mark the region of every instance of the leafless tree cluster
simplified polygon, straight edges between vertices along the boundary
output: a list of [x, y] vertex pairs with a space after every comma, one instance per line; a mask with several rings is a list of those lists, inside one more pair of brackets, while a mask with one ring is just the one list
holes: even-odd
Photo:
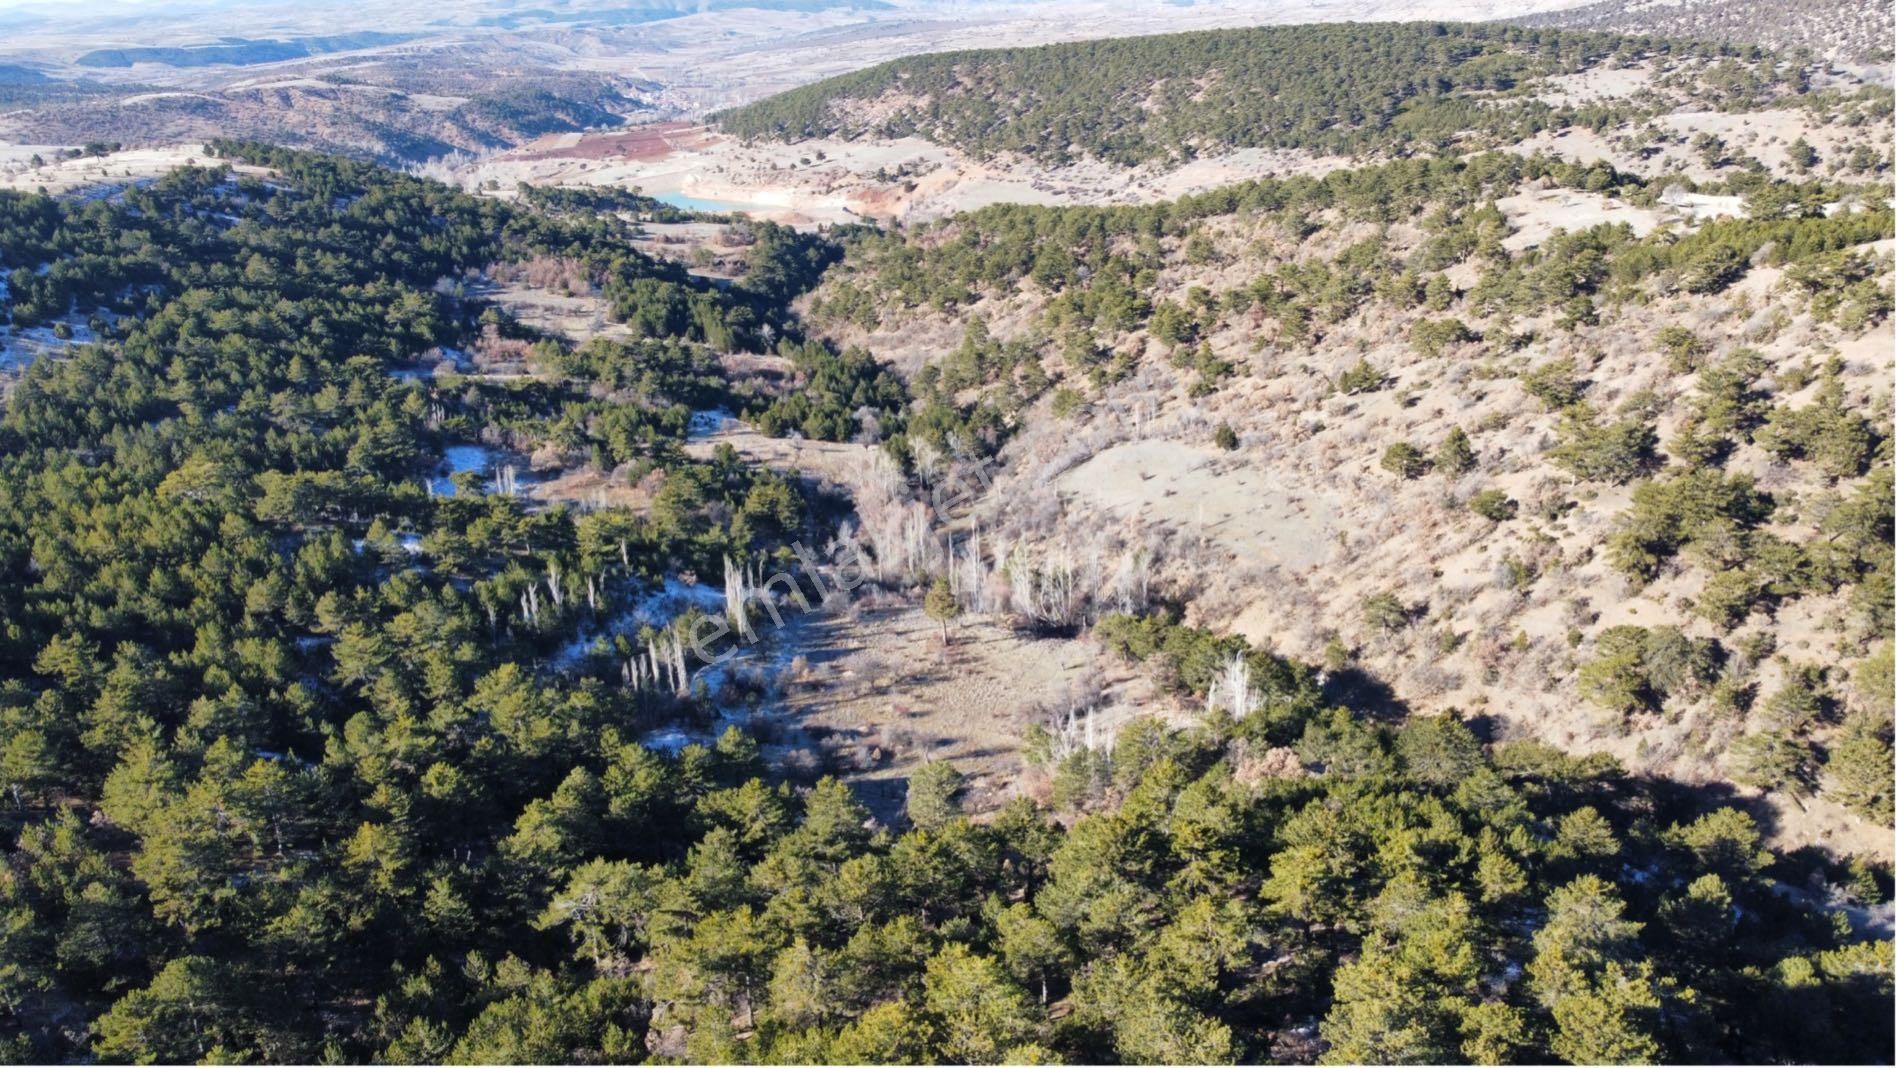
[[690, 693], [690, 675], [685, 658], [686, 641], [674, 624], [657, 633], [640, 654], [636, 653], [621, 664], [621, 677], [627, 687], [637, 691], [666, 692], [682, 698]]
[[475, 366], [485, 373], [517, 373], [524, 370], [531, 347], [528, 341], [503, 337], [496, 325], [490, 323], [485, 326], [481, 334], [470, 347], [470, 355]]
[[485, 272], [488, 278], [502, 286], [519, 282], [531, 288], [576, 296], [590, 296], [595, 292], [594, 280], [585, 263], [569, 257], [537, 256], [524, 261], [492, 264]]
[[1008, 506], [998, 514], [977, 516], [960, 529], [949, 525], [957, 484], [974, 487], [975, 477], [954, 468], [965, 461], [930, 455], [919, 463], [930, 491], [925, 501], [882, 451], [865, 453], [845, 477], [856, 505], [860, 526], [846, 533], [862, 542], [872, 556], [871, 577], [884, 584], [903, 584], [929, 574], [945, 574], [959, 603], [976, 614], [1008, 614], [1035, 626], [1064, 629], [1085, 625], [1104, 612], [1139, 612], [1148, 608], [1155, 591], [1155, 562], [1162, 554], [1163, 532], [1129, 534], [1109, 524], [1077, 527], [1063, 513], [1057, 497], [1045, 492], [1024, 496], [1017, 481], [1000, 497]]
[[871, 577], [883, 584], [899, 584], [939, 569], [946, 561], [945, 543], [938, 535], [934, 516], [927, 504], [916, 496], [909, 483], [892, 459], [880, 449], [862, 453], [843, 476], [856, 507], [859, 524], [850, 534], [865, 545], [871, 557]]
[[1218, 675], [1213, 678], [1205, 699], [1207, 713], [1214, 713], [1222, 709], [1230, 714], [1233, 719], [1241, 719], [1259, 704], [1261, 696], [1252, 681], [1248, 657], [1234, 654], [1226, 658]]
[[1117, 734], [1112, 729], [1102, 729], [1098, 722], [1097, 710], [1091, 706], [1081, 707], [1069, 704], [1049, 711], [1045, 724], [1049, 743], [1048, 754], [1055, 765], [1077, 752], [1084, 751], [1098, 752], [1110, 761]]

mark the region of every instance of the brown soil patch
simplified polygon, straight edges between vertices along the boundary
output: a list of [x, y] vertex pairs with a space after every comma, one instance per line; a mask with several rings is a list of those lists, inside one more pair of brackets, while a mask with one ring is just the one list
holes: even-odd
[[801, 635], [802, 670], [793, 670], [782, 712], [787, 721], [824, 739], [836, 759], [857, 769], [846, 776], [883, 820], [899, 816], [909, 773], [924, 760], [948, 760], [969, 779], [963, 806], [975, 813], [991, 810], [1021, 792], [1037, 774], [1025, 765], [1020, 751], [1027, 726], [1070, 704], [1095, 708], [1101, 738], [1155, 703], [1151, 683], [1088, 640], [1027, 637], [995, 618], [970, 617], [951, 624], [949, 645], [942, 645], [940, 626], [914, 605], [905, 604], [813, 618]]
[[789, 438], [772, 438], [732, 420], [718, 431], [693, 438], [686, 446], [686, 453], [697, 459], [710, 459], [720, 444], [729, 444], [746, 460], [782, 472], [795, 471], [844, 485], [850, 472], [876, 450], [878, 446]]
[[678, 151], [699, 148], [711, 138], [708, 132], [702, 125], [685, 122], [662, 122], [609, 133], [548, 135], [507, 154], [505, 158], [526, 161], [556, 159], [660, 161]]
[[1159, 523], [1190, 531], [1249, 561], [1273, 563], [1297, 570], [1329, 560], [1340, 518], [1335, 504], [1323, 494], [1306, 487], [1286, 489], [1287, 480], [1265, 465], [1223, 460], [1214, 450], [1176, 442], [1147, 440], [1116, 446], [1101, 452], [1060, 477], [1056, 484], [1063, 494], [1093, 504], [1121, 520], [1137, 523]]
[[634, 486], [588, 466], [562, 471], [557, 477], [533, 482], [522, 487], [524, 495], [532, 501], [544, 506], [567, 504], [582, 508], [597, 508], [614, 507], [640, 510], [650, 502]]
[[557, 293], [516, 282], [505, 285], [484, 284], [469, 287], [470, 294], [493, 302], [526, 326], [545, 334], [561, 338], [574, 345], [580, 345], [594, 337], [604, 337], [616, 340], [630, 340], [635, 335], [623, 324], [608, 321], [606, 302], [598, 296], [581, 296]]

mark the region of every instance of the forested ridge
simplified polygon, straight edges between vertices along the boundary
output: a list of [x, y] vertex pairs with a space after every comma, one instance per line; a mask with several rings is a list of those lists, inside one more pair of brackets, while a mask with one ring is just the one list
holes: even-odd
[[[1102, 756], [1036, 729], [1027, 747], [1055, 775], [1053, 810], [1022, 799], [974, 821], [960, 811], [956, 770], [935, 762], [912, 774], [900, 824], [881, 826], [839, 780], [770, 766], [740, 730], [670, 753], [638, 743], [643, 729], [705, 702], [634, 667], [680, 623], [603, 624], [666, 578], [788, 556], [790, 542], [830, 533], [802, 485], [723, 454], [695, 461], [681, 449], [692, 411], [730, 405], [768, 429], [847, 439], [874, 415], [900, 461], [960, 443], [991, 452], [1046, 381], [1039, 350], [972, 335], [954, 363], [905, 385], [871, 356], [814, 340], [787, 306], [831, 271], [819, 316], [872, 318], [877, 301], [948, 305], [1025, 277], [1062, 295], [1076, 384], [1119, 374], [1098, 338], [1116, 327], [1189, 332], [1251, 310], [1322, 330], [1330, 307], [1404, 275], [1367, 248], [1335, 275], [1270, 277], [1212, 304], [1161, 312], [1139, 259], [1143, 239], [1188, 240], [1191, 220], [1230, 210], [1396, 212], [1452, 201], [1430, 231], [1448, 260], [1491, 252], [1487, 199], [1539, 164], [1491, 158], [1250, 187], [1160, 210], [1061, 214], [994, 208], [932, 248], [872, 234], [804, 235], [760, 224], [746, 279], [722, 290], [630, 249], [627, 226], [578, 197], [542, 196], [515, 207], [361, 164], [251, 144], [218, 143], [216, 156], [268, 174], [200, 167], [87, 203], [0, 193], [0, 257], [18, 324], [94, 319], [100, 341], [33, 364], [8, 398], [0, 432], [0, 1031], [10, 1058], [67, 1061], [704, 1062], [1885, 1060], [1891, 1045], [1891, 943], [1853, 933], [1850, 912], [1888, 895], [1888, 873], [1812, 851], [1773, 852], [1751, 816], [1716, 797], [1529, 742], [1487, 743], [1454, 716], [1391, 721], [1351, 702], [1318, 669], [1182, 623], [1174, 610], [1098, 618], [1100, 641], [1196, 701], [1235, 663], [1256, 683], [1255, 705], [1181, 730], [1141, 718]], [[1586, 272], [1503, 258], [1494, 301], [1605, 301], [1640, 268], [1725, 283], [1769, 240], [1788, 264], [1816, 263], [1888, 223], [1886, 210], [1820, 219], [1820, 187], [1793, 198], [1778, 224], [1658, 249], [1610, 229], [1576, 236]], [[426, 488], [444, 447], [473, 441], [570, 450], [652, 492], [644, 508], [536, 509], [474, 474], [445, 496]], [[634, 340], [570, 346], [527, 330], [479, 297], [469, 272], [542, 256], [580, 264]], [[1862, 473], [1887, 437], [1820, 414], [1783, 421], [1786, 447]], [[393, 376], [424, 353], [486, 343], [527, 348], [542, 374]], [[785, 355], [809, 388], [769, 397], [731, 382], [719, 353]], [[1842, 566], [1887, 576], [1888, 560], [1862, 545]], [[1608, 170], [1534, 173], [1576, 185], [1619, 180]], [[1737, 524], [1758, 502], [1709, 493]], [[1846, 284], [1838, 309], [1888, 310]]]
[[[10, 394], [0, 428], [3, 658], [0, 764], [7, 797], [6, 942], [0, 985], [13, 1057], [193, 1060], [219, 1054], [306, 1061], [333, 1047], [371, 1056], [361, 1017], [410, 954], [412, 926], [447, 908], [468, 938], [544, 906], [524, 883], [508, 891], [489, 881], [501, 839], [534, 854], [552, 792], [594, 751], [681, 698], [622, 685], [619, 663], [659, 637], [633, 629], [576, 677], [545, 672], [548, 657], [596, 617], [592, 600], [637, 597], [656, 580], [783, 546], [806, 522], [794, 485], [727, 460], [693, 464], [678, 451], [691, 408], [724, 402], [724, 380], [701, 340], [739, 346], [781, 309], [778, 296], [713, 290], [631, 251], [611, 221], [561, 222], [348, 161], [225, 142], [216, 154], [272, 169], [267, 179], [193, 167], [106, 204], [0, 194], [0, 240], [16, 324], [89, 313], [103, 340], [34, 364]], [[552, 253], [587, 259], [616, 313], [647, 339], [535, 350], [563, 373], [552, 382], [410, 381], [389, 374], [425, 352], [512, 327], [458, 292], [459, 274], [492, 262]], [[425, 487], [444, 445], [498, 433], [592, 449], [602, 463], [665, 473], [648, 512], [537, 510], [468, 476], [445, 498]]]
[[1650, 38], [1481, 24], [1431, 23], [1347, 23], [1234, 29], [905, 57], [712, 115], [724, 130], [743, 138], [793, 140], [829, 136], [922, 137], [984, 156], [1015, 152], [1053, 164], [1088, 155], [1127, 165], [1244, 147], [1298, 148], [1320, 152], [1405, 154], [1441, 150], [1465, 134], [1488, 143], [1521, 139], [1542, 130], [1618, 123], [1640, 111], [1630, 102], [1558, 108], [1535, 98], [1526, 87], [1541, 78], [1657, 56], [1720, 63], [1712, 79], [1730, 99], [1756, 99], [1796, 80], [1796, 72], [1752, 50]]

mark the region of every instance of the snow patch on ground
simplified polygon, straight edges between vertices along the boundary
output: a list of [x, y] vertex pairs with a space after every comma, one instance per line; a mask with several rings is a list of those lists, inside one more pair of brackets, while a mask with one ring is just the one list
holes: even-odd
[[723, 408], [693, 411], [687, 429], [687, 441], [692, 442], [704, 440], [738, 424], [736, 418]]
[[668, 726], [651, 731], [640, 737], [640, 743], [646, 748], [674, 756], [678, 755], [683, 749], [692, 744], [708, 745], [716, 739], [707, 731], [691, 730], [676, 726]]
[[658, 589], [644, 596], [602, 624], [582, 627], [580, 633], [554, 654], [553, 663], [558, 670], [570, 670], [577, 667], [599, 646], [618, 633], [634, 637], [642, 626], [661, 627], [693, 608], [716, 616], [724, 610], [724, 592], [722, 588], [699, 583], [687, 583], [675, 577], [668, 577]]
[[47, 356], [56, 357], [64, 355], [73, 348], [98, 342], [97, 336], [82, 317], [72, 317], [64, 321], [70, 329], [71, 337], [59, 338], [52, 326], [41, 326], [22, 329], [0, 328], [0, 369], [23, 369], [39, 358]]
[[450, 497], [455, 495], [454, 475], [465, 472], [473, 472], [486, 477], [493, 466], [493, 449], [480, 445], [456, 445], [445, 448], [441, 466], [445, 473], [439, 475], [430, 481], [430, 488], [436, 495]]

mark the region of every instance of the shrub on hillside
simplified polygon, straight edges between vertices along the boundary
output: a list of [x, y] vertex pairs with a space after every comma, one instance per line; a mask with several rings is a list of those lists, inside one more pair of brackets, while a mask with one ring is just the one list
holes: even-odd
[[1406, 442], [1398, 442], [1388, 447], [1383, 453], [1380, 463], [1382, 468], [1406, 480], [1419, 477], [1428, 470], [1428, 459], [1418, 447]]
[[1636, 414], [1624, 415], [1611, 422], [1602, 422], [1589, 405], [1577, 402], [1563, 412], [1558, 434], [1560, 440], [1548, 454], [1556, 464], [1582, 480], [1621, 484], [1637, 476], [1653, 463], [1658, 442], [1652, 423]]
[[1497, 523], [1512, 519], [1517, 513], [1519, 505], [1502, 490], [1491, 488], [1480, 492], [1469, 499], [1468, 507], [1476, 514]]

